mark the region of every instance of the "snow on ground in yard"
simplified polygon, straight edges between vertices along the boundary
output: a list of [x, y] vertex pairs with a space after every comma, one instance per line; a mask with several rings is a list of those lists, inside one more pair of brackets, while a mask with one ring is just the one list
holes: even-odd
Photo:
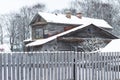
[[107, 46], [104, 47], [106, 48], [104, 48], [99, 51], [104, 52], [120, 52], [120, 39], [114, 39], [116, 40], [112, 40]]
[[1, 45], [0, 46], [0, 52], [11, 52], [11, 51], [8, 45], [7, 44], [3, 44]]

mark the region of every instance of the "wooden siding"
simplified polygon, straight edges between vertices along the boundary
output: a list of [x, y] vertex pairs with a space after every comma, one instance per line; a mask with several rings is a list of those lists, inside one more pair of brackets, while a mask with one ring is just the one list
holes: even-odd
[[71, 25], [57, 24], [48, 23], [43, 25], [41, 24], [33, 26], [32, 27], [32, 39], [34, 39], [35, 41], [36, 37], [35, 39], [36, 34], [35, 33], [35, 29], [41, 28], [42, 30], [43, 28], [43, 38], [46, 38], [60, 33], [64, 31], [64, 29], [67, 25], [67, 28], [69, 25], [71, 29]]

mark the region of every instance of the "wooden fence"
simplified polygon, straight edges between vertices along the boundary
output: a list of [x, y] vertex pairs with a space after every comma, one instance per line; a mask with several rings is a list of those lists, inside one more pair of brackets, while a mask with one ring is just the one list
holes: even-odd
[[113, 53], [107, 52], [109, 53], [90, 53], [86, 52], [86, 53], [81, 52], [67, 51], [55, 51], [53, 52], [37, 52], [19, 53], [1, 53], [0, 56], [0, 80], [120, 80], [120, 53], [115, 52]]

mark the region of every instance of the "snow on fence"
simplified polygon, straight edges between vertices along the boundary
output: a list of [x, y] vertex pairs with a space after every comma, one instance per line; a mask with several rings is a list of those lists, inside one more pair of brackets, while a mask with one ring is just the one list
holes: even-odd
[[23, 53], [25, 52], [18, 54], [20, 53], [8, 53], [0, 54], [0, 80], [120, 80], [120, 56], [119, 52], [114, 53], [116, 52], [98, 53], [99, 52], [93, 53], [84, 52], [64, 51], [56, 51], [52, 52], [29, 52]]

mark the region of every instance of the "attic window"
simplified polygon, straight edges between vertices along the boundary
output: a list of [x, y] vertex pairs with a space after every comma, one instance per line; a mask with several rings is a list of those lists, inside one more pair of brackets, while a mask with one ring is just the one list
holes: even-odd
[[92, 33], [92, 29], [89, 28], [88, 31], [90, 33]]

